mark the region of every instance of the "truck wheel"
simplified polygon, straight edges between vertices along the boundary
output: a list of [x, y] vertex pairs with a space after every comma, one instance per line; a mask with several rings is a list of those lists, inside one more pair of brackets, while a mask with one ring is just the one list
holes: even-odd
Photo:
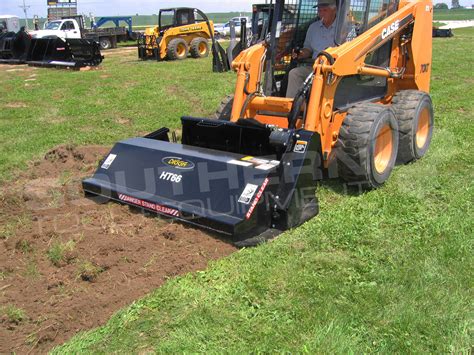
[[215, 118], [219, 120], [221, 120], [230, 121], [234, 97], [234, 95], [233, 94], [225, 97], [221, 102], [218, 108], [215, 113]]
[[425, 155], [429, 147], [432, 137], [434, 121], [432, 102], [430, 96], [425, 92], [414, 90], [404, 90], [395, 94], [392, 101], [392, 106], [399, 124], [399, 147], [397, 161], [402, 164], [417, 160]]
[[167, 56], [169, 60], [182, 60], [187, 58], [188, 54], [188, 46], [185, 40], [180, 38], [176, 38], [171, 40], [168, 44], [167, 51]]
[[103, 51], [104, 50], [110, 49], [112, 46], [112, 44], [109, 38], [105, 37], [102, 38], [101, 37], [99, 41], [100, 47]]
[[389, 178], [396, 161], [399, 141], [398, 124], [393, 111], [390, 107], [372, 103], [358, 104], [349, 110], [340, 130], [336, 148], [336, 154], [339, 176], [347, 182], [366, 189], [371, 189], [379, 187]]
[[205, 38], [201, 37], [197, 37], [192, 40], [190, 44], [190, 52], [192, 57], [195, 58], [203, 58], [208, 56], [209, 54], [209, 46], [208, 42]]

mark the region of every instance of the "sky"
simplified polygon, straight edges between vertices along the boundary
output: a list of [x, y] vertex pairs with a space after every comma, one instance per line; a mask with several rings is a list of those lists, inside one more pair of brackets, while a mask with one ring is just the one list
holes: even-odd
[[[177, 7], [196, 7], [205, 12], [220, 12], [241, 11], [250, 12], [252, 3], [264, 3], [264, 0], [235, 0], [231, 1], [221, 0], [202, 0], [198, 2], [187, 0], [136, 0], [132, 1], [128, 0], [77, 0], [78, 4], [78, 11], [81, 13], [92, 13], [97, 16], [110, 15], [108, 16], [121, 15], [132, 15], [136, 14], [145, 15], [157, 14], [160, 8]], [[23, 17], [23, 10], [18, 6], [22, 5], [23, 0], [0, 0], [0, 15], [3, 14], [15, 15]], [[47, 10], [47, 0], [24, 0], [27, 6], [31, 6], [28, 10], [28, 17], [32, 17], [32, 15], [46, 16]]]
[[[250, 12], [252, 3], [263, 3], [265, 0], [202, 0], [198, 2], [187, 0], [111, 0], [78, 0], [78, 12], [89, 14], [91, 11], [95, 16], [134, 15], [134, 14], [147, 15], [156, 14], [160, 8], [186, 6], [193, 7], [197, 7], [205, 12], [219, 12], [242, 11]], [[47, 0], [0, 0], [0, 15], [15, 15], [23, 17], [23, 11], [19, 6], [25, 1], [26, 5], [31, 7], [27, 11], [30, 18], [35, 14], [45, 18], [47, 11]], [[460, 0], [460, 5], [470, 7], [474, 2], [474, 0]], [[436, 0], [433, 2], [444, 2], [451, 6], [451, 0]]]

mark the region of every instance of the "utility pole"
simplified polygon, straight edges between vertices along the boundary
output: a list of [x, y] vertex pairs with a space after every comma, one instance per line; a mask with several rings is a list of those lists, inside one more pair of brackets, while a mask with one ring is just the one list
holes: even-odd
[[27, 31], [29, 29], [28, 24], [27, 9], [31, 8], [25, 4], [25, 0], [23, 0], [23, 5], [21, 6], [22, 5], [18, 6], [23, 9], [23, 10], [25, 17], [26, 26], [25, 27]]

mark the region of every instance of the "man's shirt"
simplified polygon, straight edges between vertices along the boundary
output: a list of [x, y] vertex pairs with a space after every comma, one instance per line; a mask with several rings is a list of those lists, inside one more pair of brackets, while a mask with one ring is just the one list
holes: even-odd
[[322, 21], [316, 21], [309, 26], [304, 43], [304, 48], [312, 49], [312, 58], [315, 59], [318, 53], [330, 47], [336, 46], [335, 39], [335, 21], [327, 28]]

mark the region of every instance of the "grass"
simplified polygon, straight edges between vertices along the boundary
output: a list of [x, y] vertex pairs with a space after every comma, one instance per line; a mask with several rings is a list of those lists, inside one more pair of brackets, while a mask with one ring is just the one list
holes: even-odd
[[[353, 352], [406, 353], [435, 352], [468, 353], [472, 347], [473, 291], [472, 273], [473, 187], [472, 170], [473, 108], [472, 49], [466, 50], [465, 44], [474, 40], [474, 29], [457, 30], [455, 39], [435, 39], [434, 46], [432, 93], [436, 112], [436, 131], [430, 152], [424, 159], [414, 164], [397, 167], [385, 188], [357, 196], [344, 195], [339, 183], [323, 183], [318, 193], [321, 204], [321, 214], [300, 228], [289, 232], [272, 243], [238, 253], [211, 264], [207, 270], [171, 280], [152, 294], [117, 313], [105, 326], [79, 335], [63, 346], [56, 349], [55, 353], [70, 352], [223, 352]], [[456, 59], [456, 66], [444, 60], [443, 53], [451, 53]]]
[[[158, 14], [151, 15], [133, 15], [132, 18], [133, 30], [142, 30], [147, 27], [154, 26], [158, 25]], [[251, 17], [251, 12], [242, 13], [238, 12], [229, 12], [227, 13], [207, 13], [208, 18], [215, 23], [224, 23], [230, 20], [231, 18], [239, 16], [247, 16]], [[46, 19], [44, 18], [39, 18], [39, 25], [41, 29]], [[20, 19], [20, 25], [22, 26], [26, 25], [24, 19]], [[109, 23], [103, 26], [104, 28], [113, 26], [113, 24]], [[32, 25], [32, 21], [30, 18], [29, 23], [30, 28]], [[120, 26], [126, 26], [125, 23], [121, 23]], [[88, 26], [90, 22], [86, 21], [86, 26]], [[96, 16], [97, 20], [100, 16]], [[129, 16], [128, 14], [123, 16]]]
[[78, 275], [83, 281], [87, 281], [91, 282], [95, 281], [100, 274], [104, 271], [103, 268], [100, 267], [96, 265], [89, 261], [84, 261], [79, 265], [78, 270]]
[[75, 242], [71, 240], [65, 243], [62, 243], [58, 241], [53, 242], [52, 246], [48, 249], [47, 254], [48, 259], [50, 260], [52, 264], [58, 267], [62, 265], [64, 262], [68, 262], [71, 258], [71, 254], [75, 247]]
[[3, 307], [2, 306], [1, 312], [8, 322], [18, 324], [25, 319], [26, 319], [26, 314], [24, 310], [13, 305], [10, 304]]
[[474, 10], [468, 9], [450, 9], [446, 10], [442, 9], [437, 9], [435, 10], [434, 11], [434, 20], [436, 21], [459, 20], [474, 20]]
[[[197, 60], [189, 59], [183, 62], [140, 62], [134, 52], [125, 57], [114, 55], [106, 58], [101, 69], [87, 72], [74, 72], [62, 70], [41, 69], [9, 72], [2, 71], [0, 94], [2, 98], [0, 114], [0, 180], [13, 178], [12, 172], [18, 168], [25, 169], [28, 160], [42, 158], [49, 148], [61, 144], [111, 144], [116, 141], [130, 136], [154, 131], [162, 126], [177, 128], [180, 124], [180, 116], [189, 114], [200, 116], [212, 115], [221, 99], [233, 90], [234, 75], [230, 73], [224, 74], [210, 73], [211, 60]], [[35, 81], [24, 81], [30, 78]], [[166, 87], [163, 82], [170, 83]]]
[[[321, 214], [299, 228], [288, 232], [273, 242], [253, 249], [246, 249], [210, 264], [207, 270], [172, 279], [148, 296], [121, 310], [105, 326], [77, 335], [54, 353], [101, 352], [230, 352], [387, 353], [468, 353], [473, 343], [472, 271], [473, 267], [473, 148], [474, 90], [472, 73], [473, 49], [465, 44], [474, 40], [474, 29], [458, 29], [454, 38], [434, 40], [432, 93], [436, 114], [436, 129], [431, 149], [426, 157], [417, 163], [396, 168], [389, 182], [381, 189], [360, 195], [345, 195], [339, 182], [324, 182], [318, 190], [321, 206]], [[100, 71], [70, 72], [41, 69], [32, 72], [37, 74], [34, 88], [24, 86], [27, 72], [2, 72], [0, 92], [4, 105], [0, 112], [0, 176], [7, 182], [15, 169], [25, 167], [28, 160], [40, 157], [56, 144], [110, 144], [119, 139], [154, 130], [162, 126], [179, 127], [179, 116], [187, 114], [205, 116], [212, 114], [222, 97], [233, 90], [235, 74], [212, 74], [209, 60], [189, 60], [177, 63], [139, 62], [133, 55], [108, 57]], [[20, 102], [27, 107], [6, 108]]]

